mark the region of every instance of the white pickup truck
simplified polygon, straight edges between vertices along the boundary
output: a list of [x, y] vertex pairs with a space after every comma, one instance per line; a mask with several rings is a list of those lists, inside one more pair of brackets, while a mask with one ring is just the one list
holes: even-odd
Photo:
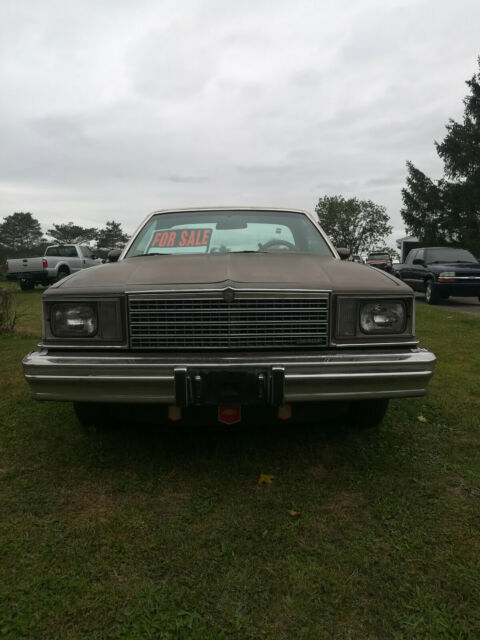
[[48, 246], [43, 257], [22, 258], [7, 260], [5, 267], [7, 280], [17, 280], [22, 290], [33, 289], [36, 284], [48, 285], [82, 269], [100, 264], [102, 260], [96, 257], [88, 246], [73, 244]]

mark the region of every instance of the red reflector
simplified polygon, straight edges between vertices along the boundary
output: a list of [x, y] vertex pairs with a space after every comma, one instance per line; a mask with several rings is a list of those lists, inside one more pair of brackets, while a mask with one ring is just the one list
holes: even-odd
[[48, 263], [46, 259], [44, 259], [43, 262], [43, 267], [45, 270], [48, 266]]
[[285, 405], [278, 407], [277, 414], [277, 418], [281, 420], [286, 420], [291, 419], [292, 415], [292, 405], [290, 404], [285, 404]]
[[241, 405], [237, 405], [233, 406], [218, 406], [218, 421], [225, 424], [229, 425], [234, 424], [241, 421]]
[[168, 418], [169, 420], [174, 422], [179, 421], [182, 417], [182, 408], [175, 405], [169, 405], [168, 408]]

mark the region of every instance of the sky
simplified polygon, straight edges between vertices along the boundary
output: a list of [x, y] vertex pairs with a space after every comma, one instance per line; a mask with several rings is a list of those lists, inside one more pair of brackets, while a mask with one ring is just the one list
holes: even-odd
[[433, 143], [443, 139], [448, 118], [461, 119], [467, 80], [477, 71], [480, 52], [480, 2], [476, 0], [286, 0], [152, 0], [92, 0], [0, 0], [0, 219], [16, 211], [31, 211], [46, 231], [52, 224], [70, 222], [99, 228], [108, 220], [117, 220], [131, 234], [149, 211], [177, 206], [248, 205], [290, 207], [313, 210], [319, 198], [329, 194], [369, 199], [386, 207], [395, 231], [389, 241], [405, 234], [400, 209], [408, 159], [432, 178], [441, 177], [442, 167]]

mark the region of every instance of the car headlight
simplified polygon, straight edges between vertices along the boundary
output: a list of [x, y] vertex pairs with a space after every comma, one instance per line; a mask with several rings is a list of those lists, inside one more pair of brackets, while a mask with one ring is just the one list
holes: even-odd
[[401, 333], [405, 330], [406, 320], [406, 314], [405, 305], [399, 301], [384, 301], [366, 302], [360, 305], [360, 327], [362, 331], [367, 334], [378, 334]]
[[78, 303], [58, 303], [52, 305], [50, 318], [52, 334], [57, 337], [92, 337], [97, 333], [98, 327], [98, 322], [96, 306], [92, 304]]
[[449, 272], [440, 272], [438, 276], [438, 281], [441, 282], [455, 282], [455, 278], [456, 274], [453, 270]]

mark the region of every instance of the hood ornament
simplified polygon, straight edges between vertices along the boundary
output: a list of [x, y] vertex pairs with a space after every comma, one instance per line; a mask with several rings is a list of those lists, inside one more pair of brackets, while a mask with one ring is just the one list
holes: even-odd
[[228, 303], [232, 302], [235, 298], [235, 293], [233, 289], [229, 287], [228, 287], [223, 290], [222, 295], [224, 301]]

